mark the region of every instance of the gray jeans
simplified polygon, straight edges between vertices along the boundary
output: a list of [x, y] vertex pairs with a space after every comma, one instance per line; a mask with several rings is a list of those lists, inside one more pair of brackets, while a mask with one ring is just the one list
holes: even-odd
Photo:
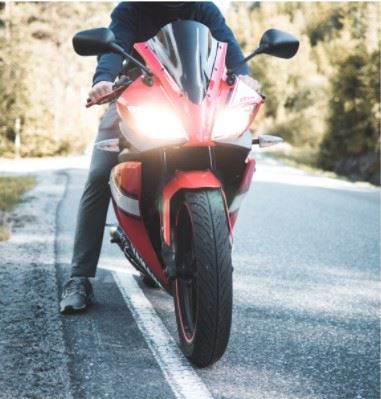
[[[118, 153], [104, 151], [94, 148], [87, 180], [80, 202], [78, 211], [73, 254], [71, 276], [79, 276], [94, 277], [100, 253], [108, 207], [110, 200], [109, 178], [111, 170], [118, 162]], [[96, 142], [107, 139], [116, 138], [119, 134], [119, 117], [114, 101], [108, 107], [100, 123]]]

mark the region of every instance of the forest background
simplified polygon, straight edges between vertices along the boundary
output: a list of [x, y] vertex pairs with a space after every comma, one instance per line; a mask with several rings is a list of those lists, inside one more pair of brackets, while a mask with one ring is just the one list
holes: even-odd
[[[270, 28], [282, 29], [299, 37], [301, 45], [297, 56], [290, 60], [283, 60], [268, 56], [257, 57], [250, 64], [252, 75], [260, 82], [267, 99], [254, 126], [254, 133], [275, 132], [284, 138], [290, 145], [289, 155], [317, 167], [346, 176], [353, 180], [364, 180], [380, 185], [380, 16], [381, 4], [377, 2], [232, 2], [225, 14], [246, 55], [256, 48], [263, 32]], [[77, 56], [72, 49], [71, 38], [75, 32], [92, 27], [107, 26], [114, 3], [107, 2], [0, 2], [0, 157], [63, 155], [82, 152], [95, 136], [102, 107], [85, 109], [84, 106], [96, 61], [93, 57], [85, 58]]]

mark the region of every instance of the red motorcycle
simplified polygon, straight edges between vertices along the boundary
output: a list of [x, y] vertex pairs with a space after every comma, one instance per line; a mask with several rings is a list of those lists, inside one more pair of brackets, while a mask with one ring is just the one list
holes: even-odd
[[[232, 314], [232, 264], [231, 253], [233, 229], [241, 203], [250, 186], [255, 167], [255, 160], [248, 157], [253, 145], [266, 146], [275, 144], [282, 140], [274, 136], [261, 136], [253, 140], [248, 130], [264, 100], [264, 96], [246, 85], [234, 72], [237, 65], [229, 70], [225, 66], [227, 44], [215, 40], [206, 26], [194, 21], [178, 21], [165, 26], [151, 40], [133, 45], [146, 64], [134, 58], [115, 42], [115, 37], [109, 29], [101, 28], [79, 32], [73, 39], [74, 50], [81, 55], [97, 55], [109, 52], [121, 54], [125, 59], [123, 69], [112, 93], [88, 104], [88, 106], [114, 100], [121, 119], [120, 125], [121, 137], [117, 140], [107, 140], [97, 144], [98, 148], [119, 152], [119, 163], [111, 172], [110, 183], [113, 205], [119, 225], [111, 230], [112, 241], [118, 244], [131, 264], [145, 276], [144, 280], [148, 285], [161, 287], [174, 297], [177, 324], [182, 349], [187, 358], [195, 365], [205, 367], [215, 362], [223, 355], [229, 339]], [[265, 53], [283, 58], [291, 58], [300, 46], [296, 38], [286, 33], [271, 28], [264, 34], [257, 49], [241, 62], [246, 62], [256, 55]], [[126, 62], [136, 65], [126, 73]]]

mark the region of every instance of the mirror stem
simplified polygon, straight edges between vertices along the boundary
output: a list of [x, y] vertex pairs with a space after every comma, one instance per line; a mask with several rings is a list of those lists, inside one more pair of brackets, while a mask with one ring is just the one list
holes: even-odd
[[259, 54], [264, 53], [262, 52], [268, 48], [268, 47], [267, 43], [266, 45], [262, 45], [259, 47], [252, 53], [246, 57], [241, 61], [239, 63], [235, 65], [226, 72], [229, 74], [233, 74], [236, 69], [247, 62], [254, 57]]
[[144, 65], [129, 54], [125, 51], [122, 47], [115, 43], [113, 43], [112, 42], [111, 47], [113, 51], [122, 55], [126, 58], [128, 59], [136, 65], [142, 70], [146, 73], [147, 76], [152, 77], [153, 73]]

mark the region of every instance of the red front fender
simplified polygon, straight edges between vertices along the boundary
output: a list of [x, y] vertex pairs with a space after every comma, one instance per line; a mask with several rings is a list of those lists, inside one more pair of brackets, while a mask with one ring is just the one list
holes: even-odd
[[[171, 241], [171, 229], [170, 210], [172, 197], [179, 191], [183, 189], [191, 189], [214, 188], [221, 188], [221, 183], [211, 171], [191, 171], [189, 172], [177, 172], [170, 182], [165, 187], [163, 191], [163, 206], [162, 213], [163, 235], [165, 243], [170, 247]], [[226, 200], [225, 202], [225, 209], [226, 207]]]

